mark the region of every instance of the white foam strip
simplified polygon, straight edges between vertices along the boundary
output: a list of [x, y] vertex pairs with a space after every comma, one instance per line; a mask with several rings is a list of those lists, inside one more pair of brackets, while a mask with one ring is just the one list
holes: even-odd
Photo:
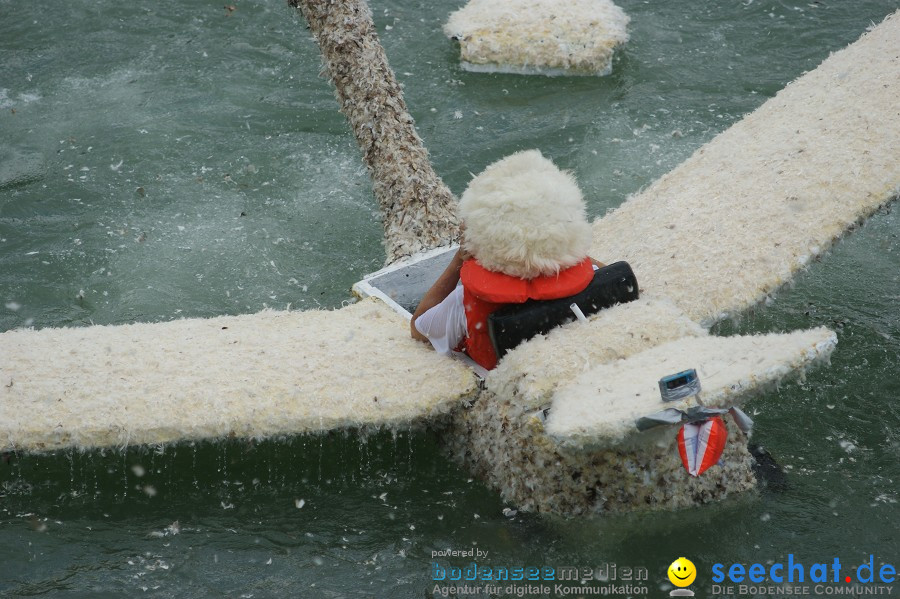
[[751, 114], [698, 150], [690, 159], [595, 223], [591, 255], [605, 262], [622, 259], [630, 262], [644, 291], [673, 299], [691, 318], [707, 324], [756, 304], [793, 277], [797, 270], [828, 249], [834, 241], [900, 192], [900, 113], [900, 17], [897, 12], [851, 46], [832, 55], [816, 69], [795, 81]]
[[[819, 328], [795, 333], [724, 337], [690, 337], [670, 342], [621, 360], [598, 366], [555, 393], [546, 426], [547, 433], [569, 446], [610, 446], [637, 432], [634, 424], [637, 419], [668, 408], [685, 409], [693, 406], [722, 407], [740, 405], [750, 397], [766, 390], [789, 376], [804, 372], [813, 364], [829, 357], [837, 342], [836, 335], [828, 329]], [[662, 402], [657, 382], [663, 377], [690, 368], [697, 370], [702, 388], [701, 394], [672, 402]]]
[[367, 300], [336, 311], [279, 312], [145, 324], [5, 332], [0, 339], [0, 450], [38, 451], [67, 447], [101, 447], [160, 443], [227, 436], [260, 437], [354, 427], [399, 426], [450, 411], [459, 398], [475, 391], [475, 382], [470, 370], [454, 360], [448, 360], [410, 338], [406, 321], [377, 300]]

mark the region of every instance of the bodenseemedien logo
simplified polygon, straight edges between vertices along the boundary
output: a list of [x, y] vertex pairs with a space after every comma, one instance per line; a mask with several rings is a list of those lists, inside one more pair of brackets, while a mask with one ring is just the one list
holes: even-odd
[[667, 574], [670, 582], [678, 588], [670, 592], [670, 597], [690, 597], [694, 596], [694, 592], [687, 588], [693, 583], [696, 578], [697, 572], [695, 565], [691, 561], [684, 557], [679, 557], [668, 567]]

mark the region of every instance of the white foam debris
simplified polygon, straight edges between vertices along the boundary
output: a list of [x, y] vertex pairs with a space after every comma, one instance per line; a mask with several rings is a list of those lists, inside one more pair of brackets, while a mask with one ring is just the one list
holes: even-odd
[[691, 158], [594, 224], [594, 241], [590, 254], [601, 260], [624, 259], [631, 263], [645, 292], [671, 298], [690, 318], [708, 324], [761, 302], [794, 276], [808, 261], [829, 248], [843, 234], [900, 193], [900, 163], [897, 159], [900, 131], [896, 97], [900, 97], [900, 57], [895, 49], [900, 35], [900, 16], [896, 13], [851, 46], [830, 56], [816, 69], [800, 77], [752, 113], [694, 153]]
[[501, 2], [490, 0], [471, 0], [467, 5], [451, 14], [443, 29], [447, 36], [460, 42], [461, 67], [469, 71], [554, 75], [606, 75], [611, 72], [614, 49], [628, 40], [627, 27], [630, 18], [610, 0], [505, 0]]
[[[837, 336], [827, 328], [792, 333], [725, 337], [697, 337], [674, 340], [625, 359], [601, 365], [583, 374], [555, 393], [546, 426], [547, 433], [568, 445], [614, 445], [629, 435], [637, 435], [636, 420], [668, 408], [684, 410], [698, 405], [725, 408], [742, 405], [748, 398], [770, 389], [786, 377], [799, 375], [815, 363], [827, 360], [837, 343]], [[662, 402], [658, 382], [662, 377], [690, 368], [697, 370], [702, 389], [701, 394], [672, 402]]]
[[[397, 426], [440, 416], [476, 390], [474, 376], [463, 364], [442, 357], [409, 337], [406, 320], [372, 298], [335, 311], [275, 312], [151, 324], [12, 331], [0, 334], [0, 355], [16, 357], [0, 361], [0, 380], [15, 382], [0, 388], [0, 449], [39, 451], [71, 446], [100, 447], [152, 444], [227, 436], [260, 437], [366, 426]], [[354, 332], [353, 343], [342, 342], [348, 331]]]
[[850, 453], [857, 449], [856, 445], [850, 441], [846, 440], [839, 440], [839, 446], [845, 451], [849, 454]]

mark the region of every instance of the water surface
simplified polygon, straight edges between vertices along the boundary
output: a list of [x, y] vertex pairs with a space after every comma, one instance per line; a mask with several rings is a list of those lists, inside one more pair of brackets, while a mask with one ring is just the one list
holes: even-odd
[[[838, 558], [854, 566], [873, 553], [876, 561], [900, 562], [896, 532], [900, 446], [900, 314], [900, 221], [885, 211], [805, 272], [777, 300], [717, 329], [719, 333], [781, 331], [823, 325], [837, 329], [840, 341], [831, 365], [750, 404], [757, 422], [755, 436], [786, 469], [787, 487], [687, 511], [571, 520], [504, 513], [501, 498], [446, 459], [430, 432], [379, 433], [364, 440], [342, 434], [251, 442], [239, 441], [17, 457], [0, 464], [0, 595], [209, 597], [428, 597], [432, 550], [479, 548], [489, 552], [484, 565], [596, 566], [609, 562], [648, 569], [651, 596], [666, 596], [665, 567], [680, 554], [692, 558], [707, 581], [711, 563], [784, 561], [789, 552], [808, 563]], [[349, 285], [384, 262], [378, 213], [367, 174], [327, 81], [318, 76], [321, 60], [304, 24], [283, 2], [241, 1], [233, 11], [195, 0], [126, 3], [80, 0], [65, 3], [0, 1], [0, 330], [148, 321], [254, 312], [267, 307], [336, 307], [349, 298]], [[465, 73], [439, 27], [462, 1], [443, 2], [372, 1], [377, 27], [437, 171], [457, 194], [490, 160], [535, 146], [579, 178], [593, 216], [600, 216], [689, 156], [694, 150], [898, 7], [886, 0], [618, 2], [632, 18], [631, 39], [607, 78], [543, 78]]]

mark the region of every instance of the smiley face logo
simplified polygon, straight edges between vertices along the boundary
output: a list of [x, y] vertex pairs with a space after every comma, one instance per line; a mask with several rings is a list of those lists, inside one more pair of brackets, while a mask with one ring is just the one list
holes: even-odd
[[671, 583], [677, 587], [686, 587], [691, 585], [695, 580], [697, 571], [693, 563], [685, 557], [680, 557], [669, 566], [667, 571], [668, 577]]

